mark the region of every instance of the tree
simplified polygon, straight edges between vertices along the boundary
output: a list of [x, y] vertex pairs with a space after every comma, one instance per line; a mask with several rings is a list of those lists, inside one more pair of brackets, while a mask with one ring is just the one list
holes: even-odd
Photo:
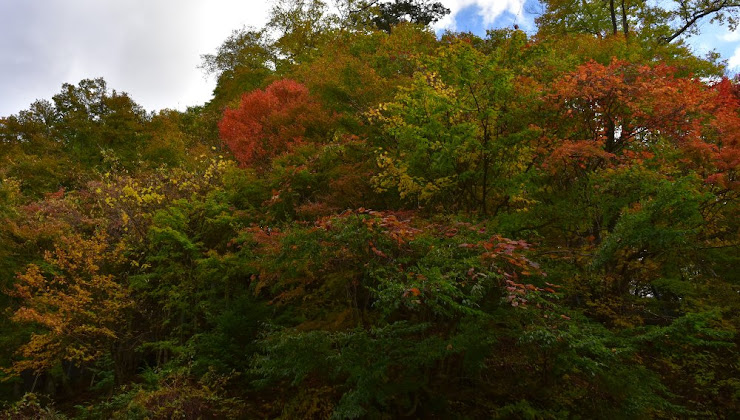
[[5, 174], [23, 180], [23, 191], [37, 197], [61, 187], [74, 188], [88, 180], [92, 172], [114, 167], [130, 169], [139, 168], [138, 160], [150, 137], [147, 128], [149, 117], [141, 106], [137, 104], [125, 93], [109, 89], [103, 78], [81, 80], [78, 85], [64, 84], [61, 92], [53, 96], [52, 101], [43, 100], [35, 101], [29, 108], [9, 117], [0, 120], [0, 140], [3, 145], [0, 156]]
[[105, 233], [99, 232], [88, 239], [76, 234], [62, 237], [53, 252], [45, 253], [44, 266], [31, 264], [18, 276], [18, 280], [11, 294], [20, 300], [20, 306], [11, 317], [15, 322], [28, 323], [40, 326], [41, 330], [31, 334], [30, 340], [16, 351], [20, 357], [9, 371], [17, 375], [27, 370], [41, 373], [64, 362], [70, 362], [78, 366], [88, 365], [106, 355], [118, 361], [117, 346], [126, 323], [126, 312], [133, 304], [124, 285], [112, 273], [123, 261], [123, 247], [117, 245], [111, 246]]
[[592, 169], [611, 165], [612, 159], [619, 160], [627, 149], [642, 151], [665, 139], [676, 145], [683, 145], [700, 134], [699, 116], [707, 90], [699, 81], [688, 78], [673, 77], [674, 70], [665, 66], [642, 66], [615, 59], [607, 66], [592, 61], [581, 66], [575, 71], [562, 77], [553, 83], [553, 91], [547, 101], [558, 110], [543, 140], [554, 147], [547, 161], [549, 166], [562, 168], [579, 166]]
[[305, 86], [292, 80], [283, 79], [272, 83], [264, 90], [258, 90], [244, 94], [237, 108], [225, 110], [223, 117], [219, 124], [219, 134], [242, 166], [252, 166], [262, 169], [267, 168], [272, 158], [289, 150], [294, 146], [312, 138], [319, 138], [326, 133], [328, 123], [330, 118], [318, 102], [314, 99]]
[[607, 66], [592, 61], [578, 67], [574, 72], [564, 75], [553, 83], [551, 94], [547, 98], [548, 106], [555, 111], [540, 144], [550, 150], [544, 164], [553, 170], [568, 169], [571, 173], [580, 169], [590, 170], [635, 162], [635, 158], [650, 156], [664, 146], [680, 151], [695, 162], [691, 168], [708, 181], [722, 181], [726, 187], [734, 184], [734, 169], [737, 165], [740, 103], [729, 80], [725, 79], [711, 86], [690, 77], [677, 77], [675, 69], [664, 65], [638, 65], [615, 59]]
[[[458, 210], [476, 211], [482, 214], [493, 213], [521, 198], [517, 180], [531, 158], [531, 150], [526, 140], [528, 128], [522, 115], [528, 107], [521, 105], [530, 99], [530, 93], [520, 88], [514, 68], [521, 70], [526, 54], [513, 59], [492, 53], [488, 55], [477, 49], [467, 39], [447, 39], [448, 44], [438, 48], [436, 56], [426, 58], [417, 65], [424, 70], [416, 72], [412, 86], [400, 88], [394, 100], [380, 106], [369, 115], [381, 124], [386, 138], [378, 157], [379, 172], [373, 180], [378, 191], [395, 190], [402, 200], [419, 205], [440, 205]], [[519, 31], [503, 35], [497, 50], [511, 52], [513, 56], [525, 46], [526, 36]], [[532, 82], [528, 78], [521, 83]]]
[[686, 35], [696, 35], [699, 31], [699, 22], [708, 17], [711, 23], [727, 24], [731, 30], [737, 27], [740, 10], [740, 3], [732, 0], [675, 0], [666, 4], [656, 4], [643, 0], [613, 0], [605, 1], [581, 0], [576, 2], [568, 0], [546, 0], [544, 13], [536, 19], [542, 33], [588, 33], [601, 37], [621, 33], [626, 39], [633, 36], [657, 44], [668, 44]]
[[438, 2], [431, 3], [427, 0], [395, 0], [392, 2], [378, 2], [377, 0], [369, 3], [369, 5], [375, 5], [378, 11], [376, 16], [372, 20], [377, 28], [387, 32], [391, 32], [392, 27], [404, 21], [422, 25], [428, 25], [436, 22], [451, 12], [442, 3]]
[[224, 105], [236, 98], [244, 92], [252, 90], [262, 85], [265, 79], [274, 71], [277, 61], [271, 41], [264, 30], [257, 30], [250, 28], [242, 28], [232, 32], [217, 50], [215, 54], [205, 54], [200, 57], [202, 61], [200, 68], [208, 75], [213, 75], [218, 79], [214, 92], [214, 98], [211, 102], [211, 107], [215, 107], [219, 113]]
[[142, 132], [147, 119], [146, 112], [125, 93], [109, 90], [104, 78], [82, 80], [78, 85], [64, 84], [61, 92], [53, 97], [54, 106], [58, 115], [58, 122], [55, 126], [58, 134], [58, 139], [73, 156], [86, 167], [99, 167], [113, 159], [120, 158], [127, 162], [133, 162], [138, 154], [138, 149], [144, 139]]
[[425, 26], [438, 21], [451, 12], [440, 2], [429, 3], [429, 0], [363, 0], [357, 1], [347, 0], [345, 6], [346, 11], [350, 18], [357, 22], [369, 21], [378, 29], [390, 33], [393, 27], [403, 22], [409, 22]]
[[71, 158], [65, 151], [64, 144], [59, 141], [58, 125], [60, 116], [53, 104], [49, 101], [41, 100], [34, 102], [28, 109], [0, 120], [0, 159], [3, 163], [1, 172], [6, 176], [14, 177], [22, 182], [22, 190], [31, 196], [39, 197], [44, 193], [56, 190], [61, 186], [69, 186], [73, 185], [74, 176], [69, 169], [75, 165]]
[[278, 0], [274, 5], [270, 13], [270, 19], [266, 26], [275, 32], [277, 37], [273, 44], [284, 62], [288, 64], [309, 60], [316, 52], [319, 47], [328, 41], [330, 30], [336, 26], [336, 16], [330, 13], [326, 3], [321, 0]]
[[537, 281], [541, 272], [526, 255], [530, 247], [527, 243], [489, 234], [484, 227], [449, 218], [438, 224], [426, 220], [412, 212], [380, 212], [361, 209], [319, 219], [309, 226], [293, 225], [282, 231], [253, 228], [243, 238], [242, 252], [260, 256], [253, 262], [259, 273], [253, 285], [255, 292], [270, 299], [275, 308], [292, 311], [298, 325], [268, 331], [261, 343], [262, 350], [255, 360], [255, 367], [266, 384], [286, 380], [303, 390], [297, 394], [279, 385], [273, 389], [291, 400], [287, 408], [291, 414], [307, 409], [308, 401], [316, 401], [339, 418], [355, 418], [392, 412], [398, 415], [413, 413], [420, 417], [435, 411], [434, 399], [447, 399], [448, 380], [474, 390], [468, 381], [484, 375], [486, 356], [500, 357], [494, 346], [494, 330], [499, 324], [491, 315], [513, 312], [536, 294], [550, 294], [532, 284], [524, 284], [527, 280]]
[[670, 28], [662, 35], [658, 38], [661, 43], [669, 43], [685, 34], [694, 35], [699, 32], [698, 23], [707, 17], [710, 17], [710, 23], [717, 22], [721, 24], [726, 23], [731, 31], [738, 27], [738, 18], [740, 18], [740, 2], [732, 0], [676, 0], [674, 9], [668, 9], [667, 15], [671, 24]]

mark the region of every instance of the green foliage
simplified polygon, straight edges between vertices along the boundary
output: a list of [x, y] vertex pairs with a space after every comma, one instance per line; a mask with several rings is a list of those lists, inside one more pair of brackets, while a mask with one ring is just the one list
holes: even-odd
[[[275, 2], [266, 28], [236, 30], [214, 54], [203, 56], [205, 70], [218, 78], [213, 100], [201, 107], [150, 114], [100, 79], [83, 81], [0, 122], [0, 400], [7, 401], [1, 418], [529, 418], [733, 418], [740, 403], [737, 330], [740, 325], [739, 222], [740, 91], [737, 82], [723, 78], [716, 57], [699, 58], [670, 36], [687, 23], [679, 38], [697, 27], [669, 7], [639, 2], [548, 1], [536, 36], [515, 30], [489, 30], [484, 37], [461, 33], [435, 34], [424, 25], [445, 14], [436, 2], [344, 0], [331, 7], [321, 0]], [[687, 11], [711, 11], [714, 2], [684, 2]], [[722, 4], [712, 17], [730, 18], [736, 7]]]
[[29, 393], [24, 395], [20, 400], [14, 403], [0, 412], [0, 418], [4, 420], [19, 420], [32, 418], [42, 420], [63, 420], [68, 418], [59, 412], [50, 404], [41, 404], [42, 399], [38, 394]]
[[703, 21], [725, 24], [732, 30], [737, 26], [738, 5], [732, 2], [714, 1], [675, 1], [657, 5], [647, 1], [611, 1], [607, 2], [585, 1], [573, 2], [558, 0], [544, 1], [545, 11], [537, 20], [543, 33], [567, 34], [572, 33], [585, 33], [599, 37], [621, 35], [627, 39], [634, 37], [643, 42], [648, 42], [666, 44], [700, 32], [699, 27]]
[[[369, 113], [370, 118], [381, 124], [387, 139], [378, 154], [377, 161], [379, 172], [373, 180], [377, 191], [395, 190], [401, 199], [418, 207], [442, 203], [457, 210], [476, 210], [483, 214], [511, 205], [521, 205], [527, 202], [526, 194], [521, 188], [521, 175], [531, 160], [532, 147], [528, 142], [535, 133], [523, 124], [522, 113], [529, 96], [516, 88], [516, 70], [509, 67], [509, 59], [495, 54], [488, 55], [476, 50], [467, 39], [451, 39], [448, 44], [440, 47], [433, 56], [419, 63], [425, 69], [416, 73], [411, 86], [400, 89], [394, 101], [383, 104]], [[521, 49], [523, 34], [515, 32], [501, 36], [502, 48]]]
[[436, 22], [451, 12], [440, 2], [429, 3], [427, 0], [395, 0], [392, 2], [371, 2], [377, 4], [377, 15], [372, 18], [373, 23], [381, 30], [390, 32], [393, 27], [406, 20], [410, 22], [422, 25], [428, 25]]
[[254, 360], [257, 373], [269, 380], [288, 378], [295, 385], [303, 382], [311, 374], [325, 374], [340, 384], [341, 397], [334, 407], [332, 418], [357, 418], [365, 416], [375, 416], [403, 407], [415, 412], [419, 392], [428, 382], [428, 369], [449, 352], [440, 338], [431, 337], [418, 341], [417, 336], [429, 327], [424, 325], [410, 326], [401, 321], [372, 331], [357, 330], [334, 334], [319, 332], [273, 334], [264, 341], [263, 353]]
[[662, 253], [669, 249], [671, 253], [668, 258], [681, 258], [684, 253], [697, 244], [696, 235], [704, 221], [700, 212], [700, 204], [708, 198], [700, 195], [696, 188], [697, 181], [694, 177], [670, 182], [664, 181], [657, 185], [657, 193], [653, 198], [645, 200], [634, 206], [634, 210], [626, 212], [619, 218], [612, 232], [604, 241], [595, 260], [596, 265], [600, 265], [613, 258], [615, 253], [620, 249], [640, 254], [643, 258], [648, 255]]
[[145, 385], [137, 384], [128, 389], [124, 388], [113, 398], [95, 406], [78, 406], [78, 418], [87, 419], [105, 418], [118, 419], [161, 419], [184, 418], [235, 418], [243, 415], [244, 405], [241, 400], [224, 395], [224, 387], [231, 379], [230, 377], [209, 373], [203, 376], [200, 381], [194, 381], [182, 372], [148, 371], [143, 376], [149, 380]]

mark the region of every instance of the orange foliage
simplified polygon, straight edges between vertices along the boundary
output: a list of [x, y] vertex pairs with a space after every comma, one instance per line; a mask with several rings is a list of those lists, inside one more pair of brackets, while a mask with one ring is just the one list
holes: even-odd
[[281, 154], [312, 137], [319, 137], [324, 133], [331, 118], [311, 95], [304, 85], [292, 80], [285, 79], [274, 82], [264, 90], [257, 90], [243, 95], [238, 108], [225, 110], [223, 118], [219, 123], [219, 132], [222, 139], [233, 153], [240, 165], [244, 167], [251, 166], [263, 169], [268, 166], [272, 158]]
[[740, 164], [740, 87], [725, 78], [711, 88], [715, 94], [709, 106], [714, 117], [711, 121], [703, 141], [690, 144], [696, 151], [703, 151], [714, 167], [713, 173], [705, 173], [707, 181], [725, 188], [734, 189], [740, 188], [740, 181], [737, 177], [737, 169]]
[[76, 235], [62, 237], [54, 252], [47, 252], [44, 257], [46, 265], [54, 268], [45, 270], [36, 265], [29, 265], [25, 272], [19, 275], [12, 295], [20, 299], [21, 305], [12, 316], [13, 321], [41, 325], [43, 332], [32, 333], [30, 340], [19, 348], [17, 353], [22, 357], [8, 371], [17, 375], [28, 369], [38, 372], [47, 370], [62, 361], [70, 361], [80, 365], [101, 357], [118, 338], [117, 332], [124, 321], [123, 312], [133, 304], [124, 286], [117, 282], [114, 276], [103, 272], [106, 265], [121, 263], [123, 256], [123, 248], [109, 249], [105, 234], [99, 233], [92, 238], [86, 239]]
[[544, 137], [545, 167], [554, 172], [561, 171], [568, 166], [586, 169], [651, 158], [650, 146], [664, 140], [688, 154], [697, 169], [709, 181], [727, 186], [735, 185], [735, 171], [740, 161], [738, 142], [740, 138], [740, 100], [736, 86], [726, 79], [711, 86], [693, 78], [676, 77], [674, 69], [666, 65], [648, 66], [614, 59], [608, 66], [592, 61], [585, 64], [554, 82], [552, 93], [545, 99], [556, 115]]

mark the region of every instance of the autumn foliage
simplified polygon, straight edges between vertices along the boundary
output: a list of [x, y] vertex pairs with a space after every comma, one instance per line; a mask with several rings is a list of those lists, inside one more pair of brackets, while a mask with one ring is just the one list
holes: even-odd
[[19, 374], [28, 369], [38, 374], [62, 361], [83, 364], [97, 360], [114, 347], [119, 338], [120, 328], [125, 322], [125, 312], [132, 304], [127, 290], [116, 280], [115, 276], [105, 272], [113, 265], [122, 263], [122, 248], [110, 249], [103, 232], [88, 239], [76, 235], [61, 238], [60, 243], [53, 252], [47, 252], [44, 257], [45, 269], [33, 264], [18, 276], [18, 282], [11, 294], [22, 302], [11, 318], [17, 322], [38, 324], [44, 329], [32, 334], [30, 341], [19, 348], [18, 353], [24, 357], [14, 364], [11, 371]]
[[584, 167], [610, 166], [624, 160], [626, 151], [650, 151], [651, 146], [665, 140], [677, 144], [683, 144], [699, 135], [702, 119], [702, 110], [708, 96], [706, 88], [696, 79], [675, 77], [673, 69], [665, 65], [649, 66], [613, 59], [607, 66], [593, 61], [586, 63], [555, 81], [552, 92], [546, 98], [549, 105], [555, 112], [556, 117], [552, 122], [552, 130], [547, 130], [545, 140], [551, 148], [546, 165], [551, 168], [574, 164]]
[[243, 95], [237, 108], [225, 110], [219, 125], [220, 136], [242, 166], [262, 168], [268, 166], [271, 159], [304, 142], [315, 139], [325, 132], [328, 116], [320, 104], [315, 100], [304, 85], [292, 80], [284, 79], [272, 83], [263, 90], [257, 90]]
[[740, 180], [738, 176], [738, 168], [740, 168], [740, 92], [737, 85], [726, 77], [711, 87], [711, 101], [708, 105], [708, 110], [713, 116], [708, 123], [701, 140], [694, 141], [690, 145], [698, 154], [708, 160], [709, 166], [701, 172], [708, 181], [721, 187], [740, 191]]
[[554, 117], [542, 140], [545, 169], [555, 172], [574, 168], [591, 169], [628, 165], [654, 156], [656, 150], [668, 144], [685, 154], [685, 158], [694, 162], [693, 167], [709, 182], [736, 189], [735, 169], [740, 161], [738, 147], [740, 121], [738, 97], [731, 81], [725, 78], [709, 85], [693, 77], [677, 77], [675, 69], [665, 65], [639, 65], [614, 58], [607, 66], [590, 60], [554, 82], [552, 92], [545, 97], [547, 105], [554, 111]]
[[607, 1], [547, 1], [546, 30], [534, 37], [516, 29], [490, 30], [483, 36], [449, 33], [438, 38], [430, 29], [406, 23], [379, 32], [373, 24], [377, 6], [338, 16], [320, 0], [278, 2], [266, 29], [235, 31], [205, 66], [219, 77], [213, 100], [204, 106], [150, 115], [122, 95], [108, 94], [104, 81], [85, 81], [0, 122], [0, 400], [0, 419], [65, 416], [86, 419], [113, 418], [451, 418], [612, 419], [734, 418], [740, 405], [740, 302], [738, 268], [740, 264], [740, 81], [724, 77], [718, 63], [696, 57], [679, 45], [651, 44], [650, 15], [625, 34], [614, 35]]

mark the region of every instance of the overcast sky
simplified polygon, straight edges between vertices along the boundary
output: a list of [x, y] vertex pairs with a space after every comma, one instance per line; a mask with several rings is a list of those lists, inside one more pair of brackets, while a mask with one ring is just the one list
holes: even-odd
[[[85, 78], [104, 77], [110, 88], [129, 93], [134, 100], [149, 111], [165, 108], [183, 109], [191, 105], [200, 105], [209, 100], [216, 81], [206, 78], [198, 67], [201, 54], [212, 53], [233, 30], [248, 25], [260, 27], [264, 24], [270, 4], [268, 0], [0, 0], [0, 116], [6, 116], [27, 108], [35, 99], [49, 99], [60, 90], [63, 83], [76, 83]], [[510, 27], [516, 22], [525, 30], [534, 31], [532, 21], [538, 8], [536, 0], [504, 0], [441, 0], [453, 12], [434, 28], [467, 31], [482, 34], [489, 27]], [[711, 30], [695, 42], [697, 50], [716, 49], [740, 71], [740, 33], [729, 33], [723, 30]]]

